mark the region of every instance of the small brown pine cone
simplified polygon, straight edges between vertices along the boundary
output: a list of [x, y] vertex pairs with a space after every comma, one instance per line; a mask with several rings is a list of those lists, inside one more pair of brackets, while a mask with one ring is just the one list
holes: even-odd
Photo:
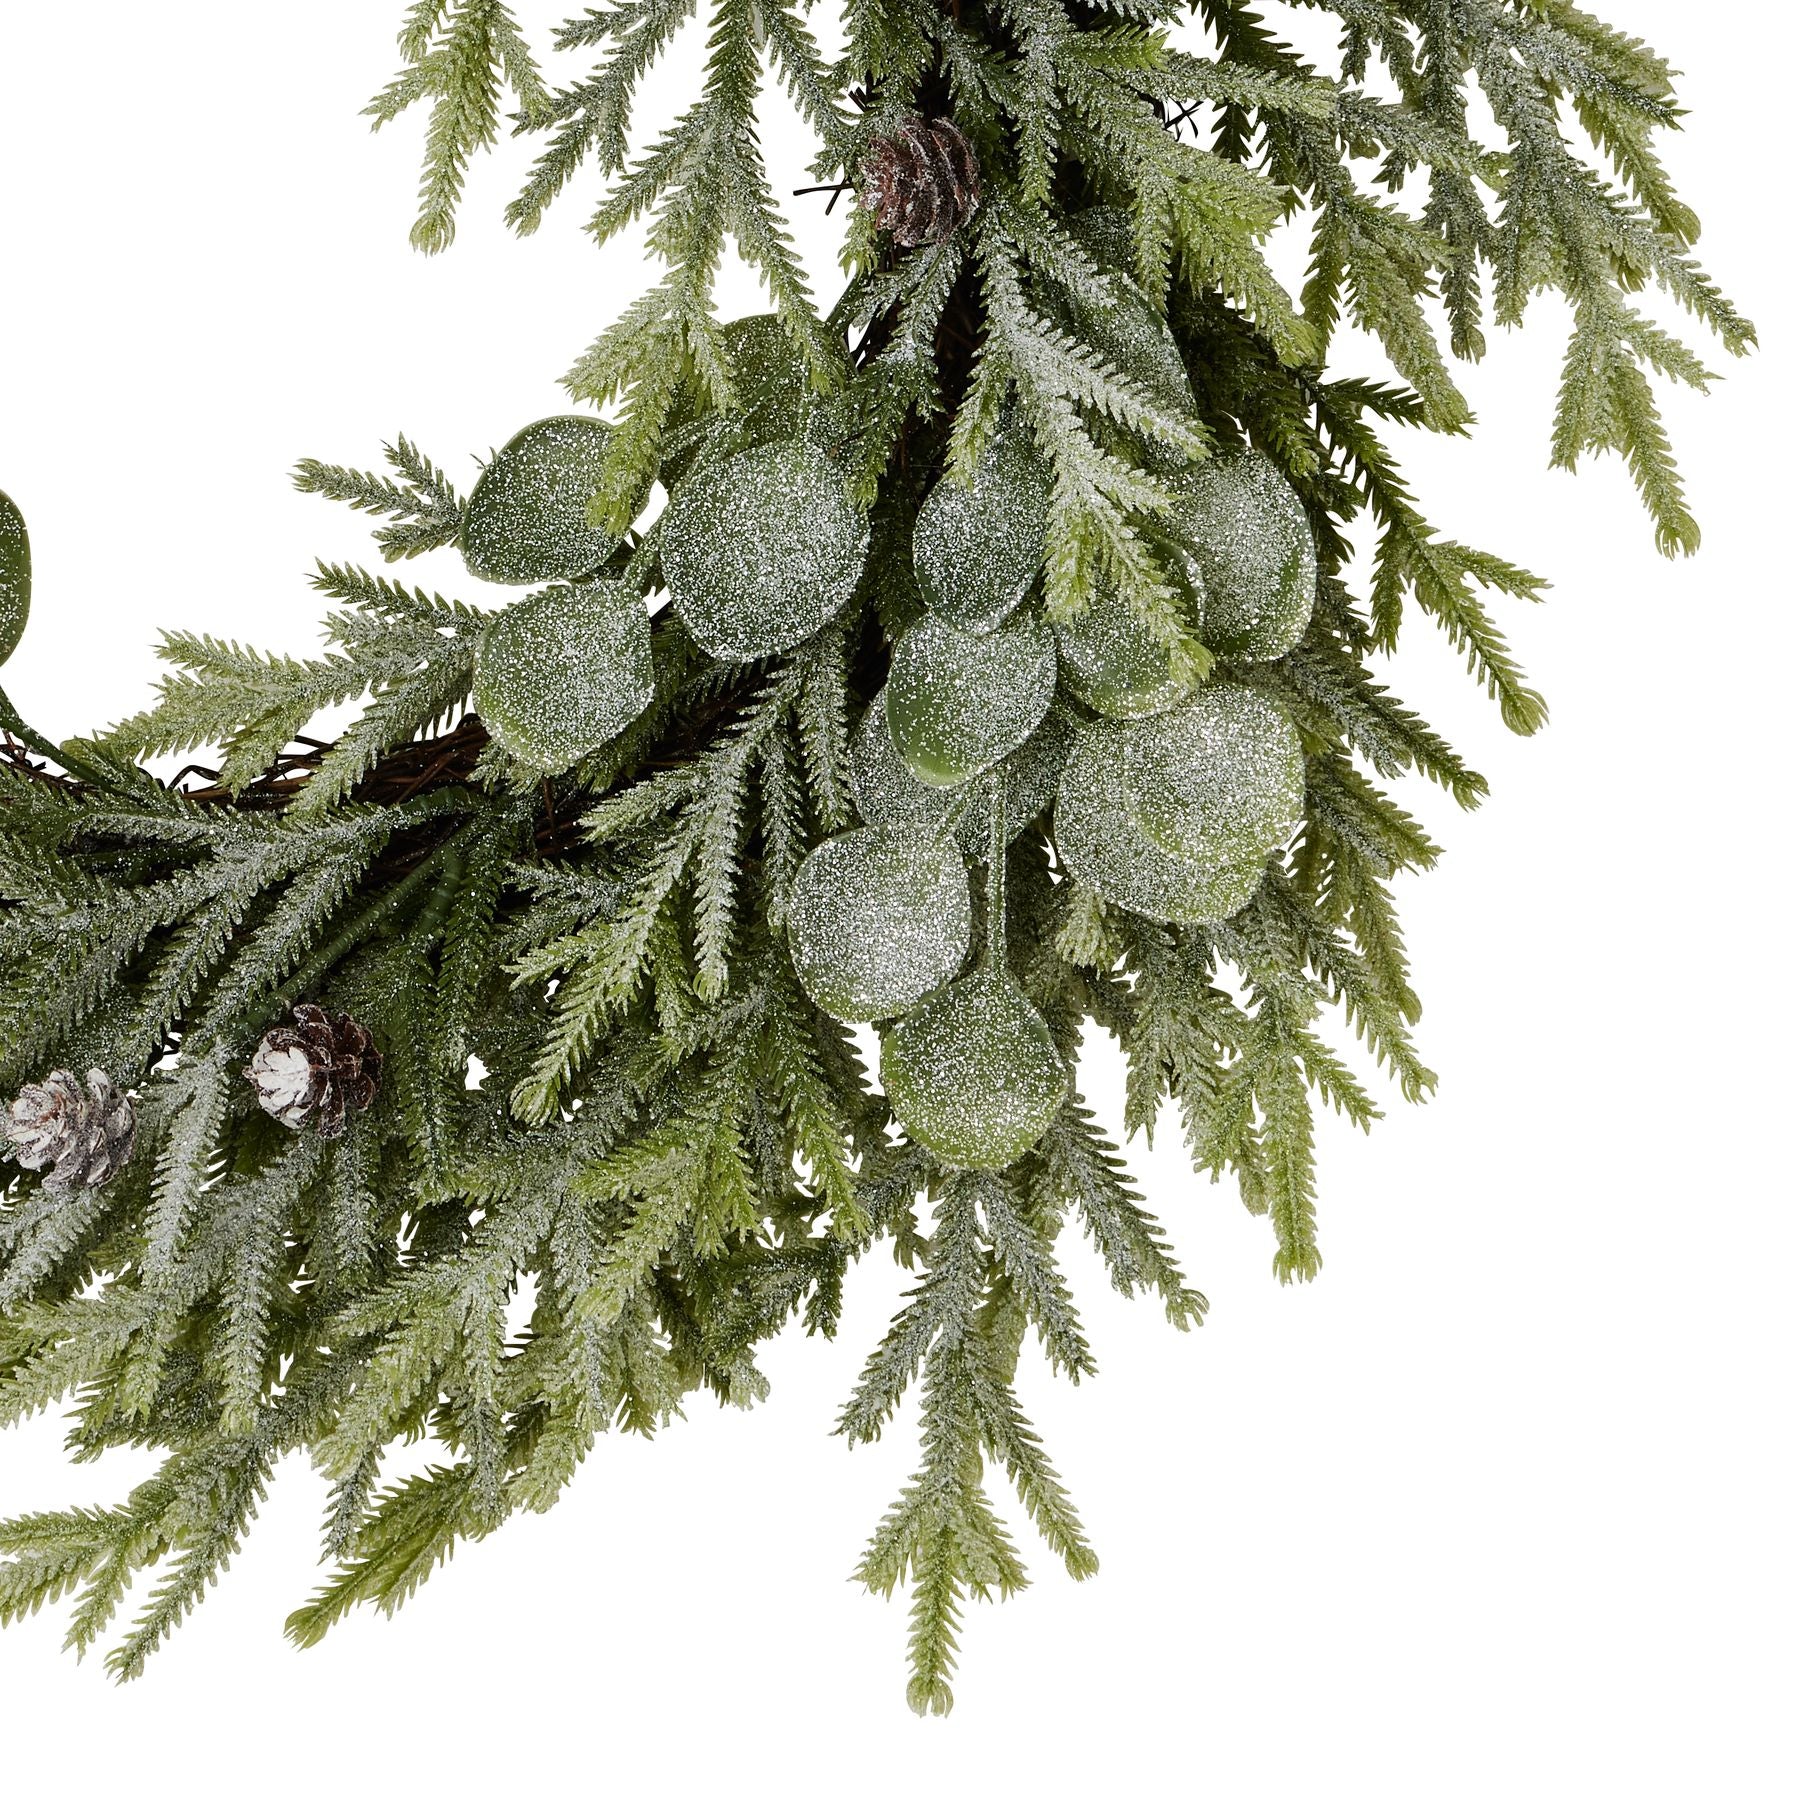
[[107, 1075], [97, 1068], [88, 1071], [85, 1093], [72, 1070], [56, 1070], [41, 1083], [24, 1087], [5, 1114], [3, 1135], [15, 1159], [27, 1170], [47, 1170], [46, 1188], [99, 1188], [113, 1179], [131, 1158], [136, 1140], [135, 1112], [129, 1097], [115, 1088]]
[[967, 137], [947, 118], [928, 122], [916, 116], [905, 119], [892, 133], [876, 142], [860, 167], [861, 202], [872, 214], [878, 227], [891, 232], [897, 245], [909, 248], [943, 242], [978, 209], [982, 195], [979, 163]]
[[293, 1024], [275, 1027], [266, 1033], [246, 1071], [263, 1109], [289, 1129], [299, 1131], [311, 1123], [324, 1138], [337, 1138], [345, 1132], [348, 1113], [367, 1110], [379, 1091], [382, 1061], [368, 1030], [344, 1013], [334, 1019], [316, 1004], [298, 1004], [292, 1009]]

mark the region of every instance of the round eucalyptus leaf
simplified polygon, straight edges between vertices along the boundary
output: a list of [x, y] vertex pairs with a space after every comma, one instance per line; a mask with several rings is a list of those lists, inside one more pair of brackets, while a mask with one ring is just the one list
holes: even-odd
[[[1158, 636], [1139, 613], [1111, 586], [1095, 591], [1083, 613], [1055, 623], [1064, 679], [1075, 695], [1095, 710], [1113, 718], [1139, 718], [1171, 709], [1193, 693], [1199, 678], [1193, 660]], [[1176, 552], [1169, 571], [1181, 600], [1181, 622], [1198, 645], [1200, 625], [1205, 613], [1204, 584], [1197, 564], [1186, 553]]]
[[548, 773], [559, 773], [614, 738], [642, 713], [655, 695], [649, 620], [639, 595], [622, 584], [598, 583], [580, 587], [555, 587], [520, 600], [492, 617], [477, 643], [472, 699], [476, 711], [497, 741], [519, 760]]
[[1311, 526], [1298, 495], [1273, 462], [1260, 453], [1248, 452], [1203, 463], [1190, 471], [1176, 517], [1204, 572], [1208, 596], [1206, 642], [1224, 659], [1240, 661], [1274, 660], [1294, 648], [1310, 623], [1317, 592], [1317, 557]]
[[920, 780], [935, 787], [956, 786], [986, 771], [1025, 743], [1044, 719], [1054, 693], [1057, 667], [1055, 634], [1039, 618], [1024, 617], [982, 636], [962, 631], [929, 614], [906, 632], [895, 652], [886, 693], [886, 717], [900, 756]]
[[931, 832], [899, 826], [863, 827], [823, 842], [811, 852], [796, 877], [787, 903], [789, 951], [802, 987], [823, 1010], [844, 1022], [866, 1022], [900, 1015], [957, 973], [970, 950], [972, 923], [968, 871], [956, 846]]
[[1102, 270], [1102, 294], [1060, 294], [1053, 305], [1069, 319], [1080, 337], [1093, 344], [1113, 367], [1136, 382], [1163, 412], [1187, 419], [1198, 433], [1200, 425], [1192, 384], [1174, 334], [1132, 274], [1136, 261], [1129, 217], [1114, 208], [1092, 206], [1069, 220], [1070, 232]]
[[579, 578], [602, 567], [621, 540], [588, 524], [588, 505], [599, 489], [610, 427], [598, 418], [570, 416], [543, 420], [522, 430], [488, 463], [471, 494], [462, 528], [461, 547], [468, 569], [480, 579], [516, 586]]
[[809, 639], [843, 609], [853, 595], [867, 557], [869, 533], [866, 517], [850, 500], [839, 472], [820, 451], [804, 443], [783, 443], [760, 446], [697, 468], [675, 488], [661, 522], [661, 563], [675, 609], [700, 647], [717, 659], [739, 663], [773, 655]]
[[[728, 421], [739, 434], [739, 446], [800, 437], [814, 395], [805, 358], [777, 314], [749, 315], [728, 323], [721, 329], [725, 352], [730, 357], [736, 396], [736, 409], [728, 414], [715, 414], [709, 402], [686, 390], [671, 414], [664, 433], [668, 438], [709, 414], [722, 426]], [[671, 486], [684, 475], [695, 459], [698, 447], [690, 444], [681, 453], [666, 458], [662, 473]]]
[[738, 415], [763, 440], [799, 437], [814, 394], [807, 363], [792, 334], [776, 314], [752, 315], [729, 323], [724, 329], [725, 347], [732, 360]]
[[1132, 813], [1124, 771], [1115, 752], [1096, 734], [1082, 734], [1065, 770], [1055, 810], [1054, 832], [1058, 853], [1070, 874], [1110, 902], [1150, 918], [1179, 923], [1215, 923], [1233, 916], [1249, 901], [1262, 881], [1266, 859], [1258, 857], [1207, 865], [1176, 857], [1147, 835]]
[[[1073, 725], [1066, 709], [1053, 707], [1028, 741], [977, 781], [980, 791], [964, 807], [955, 830], [956, 841], [966, 856], [981, 860], [988, 846], [992, 783], [1003, 782], [1009, 835], [1017, 836], [1052, 803], [1073, 736]], [[898, 753], [887, 720], [885, 687], [866, 711], [852, 738], [852, 786], [860, 816], [870, 824], [914, 824], [937, 830], [951, 810], [967, 797], [965, 791], [930, 786], [917, 778]]]
[[880, 1061], [882, 1083], [892, 1108], [911, 1138], [951, 1167], [995, 1170], [1012, 1164], [1043, 1136], [1069, 1098], [1070, 1075], [1043, 1019], [1010, 976], [982, 971], [930, 997], [884, 1035]]
[[946, 476], [937, 482], [921, 505], [913, 531], [914, 571], [927, 604], [949, 623], [969, 632], [991, 631], [1023, 600], [1040, 573], [1051, 498], [1051, 477], [1022, 426], [1004, 426], [980, 458], [972, 485], [963, 487]]
[[1304, 760], [1298, 730], [1278, 705], [1258, 692], [1224, 684], [1212, 684], [1179, 709], [1154, 718], [1100, 728], [1095, 743], [1110, 735], [1107, 753], [1116, 756], [1124, 776], [1130, 813], [1146, 835], [1176, 857], [1210, 866], [1263, 860], [1288, 837], [1301, 817], [1304, 799]]
[[29, 615], [32, 581], [30, 544], [25, 522], [16, 504], [0, 491], [0, 664], [4, 664], [16, 648], [23, 634]]
[[1173, 333], [1133, 278], [1120, 272], [1105, 277], [1106, 296], [1103, 302], [1083, 304], [1077, 309], [1084, 325], [1107, 362], [1142, 386], [1161, 411], [1193, 421], [1198, 431], [1198, 411], [1190, 379]]

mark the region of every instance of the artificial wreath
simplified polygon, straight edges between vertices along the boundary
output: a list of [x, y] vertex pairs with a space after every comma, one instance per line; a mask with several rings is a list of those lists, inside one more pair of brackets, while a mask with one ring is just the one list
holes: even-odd
[[[1741, 353], [1753, 330], [1689, 258], [1698, 223], [1670, 189], [1654, 140], [1680, 116], [1662, 59], [1563, 0], [1312, 0], [1342, 27], [1338, 67], [1322, 74], [1234, 0], [852, 0], [827, 58], [799, 0], [710, 0], [699, 92], [647, 149], [627, 141], [635, 89], [694, 14], [693, 0], [619, 0], [560, 29], [593, 71], [553, 89], [501, 0], [416, 0], [377, 124], [421, 102], [431, 115], [417, 243], [445, 247], [468, 158], [496, 137], [506, 90], [543, 149], [509, 217], [524, 232], [588, 163], [613, 180], [592, 227], [602, 242], [644, 216], [664, 274], [579, 360], [567, 385], [592, 411], [528, 426], [488, 460], [468, 496], [404, 437], [379, 475], [308, 460], [299, 485], [375, 514], [388, 563], [455, 547], [482, 605], [357, 567], [320, 566], [331, 648], [306, 662], [173, 632], [157, 703], [106, 732], [55, 746], [0, 697], [1, 1421], [76, 1397], [72, 1453], [150, 1447], [163, 1466], [114, 1508], [28, 1515], [0, 1526], [0, 1619], [75, 1594], [71, 1644], [95, 1642], [141, 1571], [159, 1571], [110, 1666], [129, 1677], [218, 1576], [280, 1458], [301, 1452], [330, 1479], [326, 1584], [287, 1627], [306, 1644], [361, 1601], [392, 1609], [462, 1540], [552, 1504], [607, 1428], [653, 1432], [698, 1388], [743, 1406], [764, 1395], [756, 1349], [793, 1319], [829, 1337], [854, 1263], [884, 1244], [918, 1279], [841, 1415], [845, 1437], [873, 1441], [916, 1386], [924, 1447], [859, 1568], [872, 1589], [912, 1585], [911, 1703], [946, 1709], [960, 1604], [1027, 1579], [986, 1483], [1009, 1478], [1052, 1551], [1079, 1577], [1096, 1557], [1014, 1389], [1027, 1338], [1072, 1379], [1095, 1368], [1057, 1256], [1084, 1234], [1122, 1292], [1152, 1294], [1183, 1328], [1204, 1314], [1113, 1142], [1174, 1112], [1202, 1175], [1230, 1174], [1272, 1225], [1281, 1280], [1315, 1275], [1314, 1097], [1367, 1125], [1377, 1106], [1319, 1027], [1333, 1007], [1410, 1100], [1431, 1089], [1390, 881], [1438, 852], [1386, 785], [1413, 772], [1474, 807], [1485, 783], [1374, 671], [1415, 610], [1445, 632], [1516, 732], [1545, 717], [1477, 590], [1534, 599], [1531, 574], [1436, 534], [1407, 493], [1388, 438], [1470, 423], [1439, 341], [1465, 359], [1548, 288], [1573, 308], [1554, 458], [1622, 452], [1670, 552], [1697, 544], [1645, 371], [1701, 385], [1704, 368], [1638, 301], [1658, 286]], [[759, 88], [772, 76], [819, 136], [816, 182], [850, 192], [843, 296], [816, 310], [785, 232], [755, 130]], [[32, 596], [24, 521], [0, 498], [0, 662], [16, 648]], [[1126, 1118], [1102, 1124], [1080, 1099], [1077, 1052], [1093, 1026], [1129, 1061]], [[766, 282], [772, 313], [720, 323], [709, 294], [727, 239]], [[1380, 341], [1395, 383], [1333, 375], [1326, 352], [1345, 318]], [[1285, 219], [1311, 234], [1305, 287], [1285, 293], [1262, 242]], [[390, 1448], [426, 1434], [443, 1450], [428, 1472], [384, 1478]], [[1356, 521], [1370, 523], [1372, 584], [1351, 582]], [[324, 708], [362, 706], [331, 742], [305, 735]]]

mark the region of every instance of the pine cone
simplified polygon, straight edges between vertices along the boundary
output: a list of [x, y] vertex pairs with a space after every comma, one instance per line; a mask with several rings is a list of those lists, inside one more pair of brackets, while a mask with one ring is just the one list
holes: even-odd
[[334, 1020], [317, 1004], [300, 1004], [293, 1007], [293, 1024], [271, 1028], [265, 1035], [245, 1073], [257, 1091], [260, 1106], [288, 1129], [299, 1131], [311, 1122], [325, 1139], [343, 1135], [348, 1113], [366, 1111], [378, 1093], [383, 1060], [366, 1029], [345, 1013]]
[[85, 1094], [72, 1070], [63, 1069], [52, 1072], [43, 1083], [25, 1087], [10, 1105], [3, 1133], [14, 1157], [26, 1170], [50, 1170], [44, 1181], [47, 1188], [99, 1188], [114, 1178], [131, 1158], [136, 1140], [135, 1112], [129, 1097], [115, 1088], [107, 1075], [97, 1068], [88, 1071]]
[[917, 116], [906, 119], [891, 135], [876, 142], [860, 169], [862, 203], [872, 212], [878, 228], [892, 232], [897, 245], [909, 248], [943, 242], [978, 209], [982, 193], [979, 164], [968, 138], [947, 118], [928, 122]]

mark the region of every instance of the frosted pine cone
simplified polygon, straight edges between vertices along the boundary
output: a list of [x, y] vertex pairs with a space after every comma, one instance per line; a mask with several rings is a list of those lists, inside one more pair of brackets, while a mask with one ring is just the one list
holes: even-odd
[[100, 1188], [120, 1172], [134, 1152], [136, 1135], [135, 1112], [129, 1097], [115, 1088], [107, 1075], [97, 1068], [88, 1071], [85, 1094], [74, 1073], [66, 1069], [53, 1072], [43, 1083], [25, 1087], [11, 1105], [5, 1119], [4, 1136], [16, 1160], [27, 1170], [50, 1170], [44, 1179], [46, 1188]]
[[366, 1029], [345, 1013], [334, 1020], [319, 1005], [301, 1004], [293, 1007], [293, 1024], [275, 1027], [266, 1033], [246, 1071], [263, 1109], [289, 1129], [299, 1131], [311, 1123], [325, 1139], [343, 1135], [349, 1113], [367, 1110], [379, 1091], [382, 1059]]
[[897, 244], [909, 248], [943, 242], [978, 209], [982, 193], [979, 164], [968, 138], [947, 118], [928, 122], [917, 116], [905, 119], [892, 134], [876, 142], [860, 168], [861, 198], [880, 229], [891, 231]]

